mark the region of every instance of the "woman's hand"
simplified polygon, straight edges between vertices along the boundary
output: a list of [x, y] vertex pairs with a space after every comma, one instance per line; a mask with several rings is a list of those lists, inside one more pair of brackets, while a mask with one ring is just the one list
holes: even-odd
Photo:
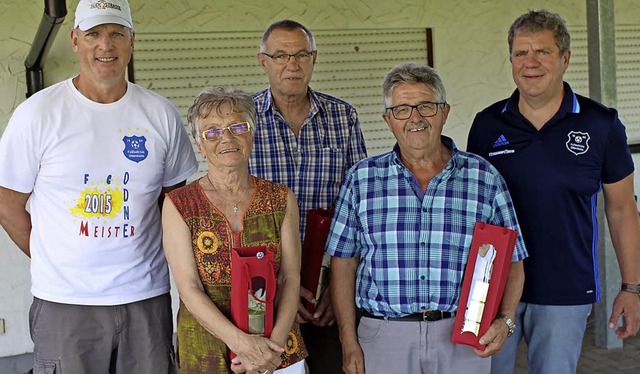
[[236, 345], [230, 348], [237, 356], [232, 360], [231, 369], [234, 373], [239, 373], [246, 372], [247, 374], [262, 373], [266, 370], [272, 373], [281, 363], [281, 359], [280, 355], [284, 352], [284, 348], [270, 339], [255, 335], [247, 334], [241, 334]]

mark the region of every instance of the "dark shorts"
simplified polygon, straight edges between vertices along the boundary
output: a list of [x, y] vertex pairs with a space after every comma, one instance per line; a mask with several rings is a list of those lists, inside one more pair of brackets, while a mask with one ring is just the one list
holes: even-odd
[[87, 373], [133, 373], [152, 374], [175, 373], [172, 339], [173, 332], [170, 294], [169, 293], [149, 299], [116, 306], [91, 306], [62, 304], [34, 298], [30, 311], [29, 318], [31, 336], [34, 343], [34, 374]]

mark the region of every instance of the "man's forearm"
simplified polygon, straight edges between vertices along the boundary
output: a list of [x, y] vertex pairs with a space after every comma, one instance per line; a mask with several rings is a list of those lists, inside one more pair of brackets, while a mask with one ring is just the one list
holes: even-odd
[[0, 187], [0, 224], [5, 230], [20, 250], [30, 257], [30, 237], [32, 224], [30, 215], [26, 208], [26, 203], [30, 195]]
[[640, 283], [640, 243], [640, 219], [635, 202], [633, 198], [634, 192], [633, 181], [634, 177], [632, 173], [620, 181], [615, 183], [603, 185], [605, 214], [608, 222], [612, 242], [618, 261], [622, 279], [622, 282], [636, 284]]
[[640, 284], [640, 246], [640, 234], [638, 213], [634, 210], [631, 214], [610, 215], [608, 219], [611, 237], [621, 273], [622, 282], [636, 284]]
[[333, 302], [333, 309], [338, 324], [340, 335], [340, 339], [343, 345], [357, 343], [356, 326], [355, 283], [355, 278], [357, 266], [357, 260], [354, 258], [343, 258], [333, 257], [331, 261], [331, 294]]
[[505, 288], [501, 304], [500, 312], [505, 314], [511, 318], [515, 317], [516, 310], [522, 294], [525, 276], [524, 275], [523, 261], [517, 261], [519, 262], [512, 263], [510, 269]]

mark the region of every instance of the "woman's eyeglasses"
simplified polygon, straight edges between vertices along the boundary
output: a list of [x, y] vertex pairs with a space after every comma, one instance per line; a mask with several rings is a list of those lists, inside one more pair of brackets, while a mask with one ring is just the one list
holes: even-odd
[[234, 136], [242, 135], [250, 131], [251, 126], [249, 122], [241, 122], [239, 123], [233, 124], [223, 128], [215, 129], [210, 129], [202, 132], [202, 138], [205, 140], [213, 141], [221, 139], [225, 130], [227, 130]]

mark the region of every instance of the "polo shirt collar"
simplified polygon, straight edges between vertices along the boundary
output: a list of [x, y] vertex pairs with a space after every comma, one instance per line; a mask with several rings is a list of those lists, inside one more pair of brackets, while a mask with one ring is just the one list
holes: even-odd
[[[573, 91], [570, 86], [567, 82], [563, 82], [564, 90], [564, 96], [560, 107], [557, 114], [563, 116], [567, 113], [580, 113], [580, 106], [576, 95]], [[502, 114], [507, 112], [520, 115], [518, 104], [519, 100], [519, 92], [517, 88], [516, 88], [511, 96], [507, 101], [502, 110]]]

